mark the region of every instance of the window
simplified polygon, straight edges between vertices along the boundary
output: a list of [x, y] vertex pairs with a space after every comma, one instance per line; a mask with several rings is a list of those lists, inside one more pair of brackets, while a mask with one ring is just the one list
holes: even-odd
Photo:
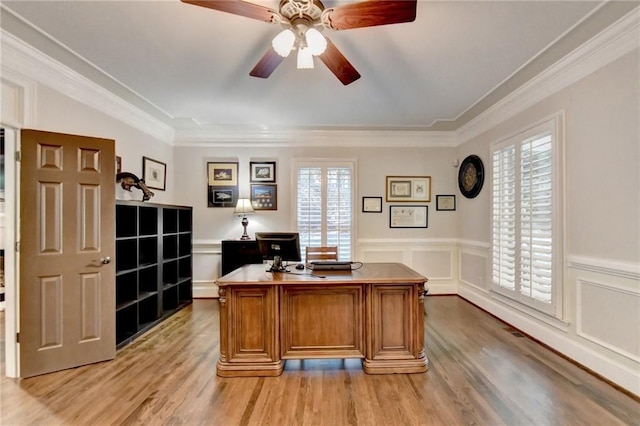
[[355, 161], [302, 161], [297, 163], [295, 167], [296, 179], [296, 208], [297, 230], [300, 236], [300, 245], [304, 256], [304, 246], [338, 246], [339, 260], [350, 260], [352, 253], [352, 232], [354, 221], [354, 214], [353, 210], [355, 189], [353, 179], [355, 167]]
[[561, 303], [557, 303], [561, 294], [561, 201], [560, 153], [556, 119], [553, 119], [497, 144], [492, 147], [492, 287], [494, 291], [544, 312], [558, 316]]

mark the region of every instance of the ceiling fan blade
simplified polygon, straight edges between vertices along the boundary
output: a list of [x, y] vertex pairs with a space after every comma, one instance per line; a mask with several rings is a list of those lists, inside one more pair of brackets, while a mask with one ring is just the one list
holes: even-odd
[[371, 0], [335, 7], [328, 15], [331, 28], [338, 30], [342, 30], [375, 26], [392, 24], [410, 22], [414, 21], [416, 17], [417, 0], [402, 0], [398, 1], [376, 0]]
[[255, 66], [249, 74], [254, 77], [268, 78], [278, 66], [285, 58], [281, 56], [272, 48], [270, 47], [260, 60]]
[[195, 5], [220, 11], [242, 16], [267, 22], [272, 22], [275, 12], [271, 9], [249, 2], [238, 0], [180, 0], [184, 3]]
[[338, 49], [332, 41], [327, 38], [327, 47], [324, 53], [318, 56], [321, 60], [340, 81], [345, 85], [347, 85], [355, 81], [361, 77], [358, 72]]

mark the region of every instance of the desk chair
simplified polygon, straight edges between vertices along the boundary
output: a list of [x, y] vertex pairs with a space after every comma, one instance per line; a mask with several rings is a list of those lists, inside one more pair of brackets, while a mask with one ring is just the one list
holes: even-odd
[[315, 261], [338, 260], [338, 246], [333, 246], [313, 247], [307, 246], [306, 248], [305, 261], [308, 267], [311, 261]]

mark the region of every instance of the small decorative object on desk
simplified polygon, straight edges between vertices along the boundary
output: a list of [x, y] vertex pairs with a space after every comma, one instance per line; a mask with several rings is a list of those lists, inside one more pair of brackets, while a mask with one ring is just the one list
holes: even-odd
[[120, 184], [121, 188], [127, 191], [131, 192], [131, 188], [134, 187], [141, 190], [143, 192], [143, 196], [142, 201], [148, 201], [155, 194], [149, 190], [144, 181], [132, 173], [128, 172], [123, 172], [116, 175], [116, 182]]

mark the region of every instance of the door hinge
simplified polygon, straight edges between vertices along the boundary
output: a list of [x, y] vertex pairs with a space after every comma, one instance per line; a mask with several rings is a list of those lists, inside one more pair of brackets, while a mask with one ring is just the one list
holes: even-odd
[[16, 151], [15, 154], [15, 161], [20, 162], [21, 160], [21, 151]]
[[20, 332], [16, 333], [16, 343], [20, 343], [20, 333], [18, 333]]
[[15, 251], [18, 252], [20, 251], [20, 242], [18, 241], [16, 242], [15, 243]]

